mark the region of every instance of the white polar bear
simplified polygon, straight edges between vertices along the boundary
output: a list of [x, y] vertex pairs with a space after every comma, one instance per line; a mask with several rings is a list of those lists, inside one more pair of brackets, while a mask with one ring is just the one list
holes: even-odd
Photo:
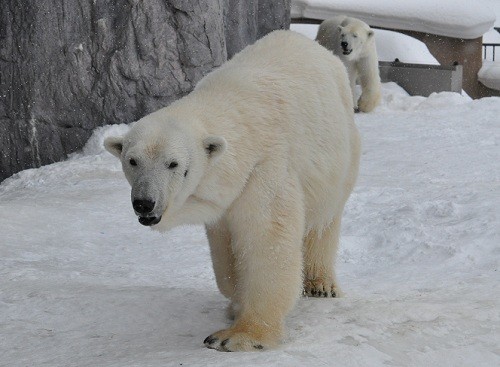
[[[378, 64], [378, 60], [374, 38], [374, 33], [368, 25], [360, 20], [342, 15], [323, 21], [319, 27], [318, 32], [316, 37], [316, 41], [340, 57], [347, 69], [349, 77], [353, 98], [354, 106], [363, 112], [370, 112], [379, 104], [381, 97], [381, 85]], [[356, 82], [360, 82], [362, 93], [358, 102], [356, 96], [355, 88]]]
[[225, 351], [257, 350], [275, 346], [281, 340], [284, 318], [303, 290], [309, 296], [328, 297], [338, 294], [333, 265], [338, 245], [342, 211], [356, 180], [360, 154], [360, 141], [354, 122], [353, 108], [347, 74], [340, 60], [315, 42], [292, 31], [275, 31], [241, 52], [225, 64], [205, 77], [189, 95], [139, 120], [124, 137], [111, 137], [105, 140], [106, 149], [121, 159], [125, 175], [132, 187], [132, 205], [142, 224], [164, 231], [181, 224], [205, 224], [218, 287], [232, 302], [235, 320], [232, 326], [208, 336], [204, 343], [210, 348]]

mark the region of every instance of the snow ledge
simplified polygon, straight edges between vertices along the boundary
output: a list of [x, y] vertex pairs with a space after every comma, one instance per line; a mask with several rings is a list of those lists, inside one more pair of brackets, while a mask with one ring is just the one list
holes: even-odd
[[422, 0], [410, 2], [395, 0], [386, 0], [374, 3], [373, 0], [292, 0], [291, 18], [309, 18], [323, 20], [339, 14], [344, 14], [361, 19], [372, 26], [393, 29], [422, 32], [456, 38], [473, 39], [480, 37], [494, 26], [496, 18], [494, 12], [490, 10], [487, 4], [479, 0], [474, 3], [474, 9], [472, 13], [470, 1], [462, 0]]

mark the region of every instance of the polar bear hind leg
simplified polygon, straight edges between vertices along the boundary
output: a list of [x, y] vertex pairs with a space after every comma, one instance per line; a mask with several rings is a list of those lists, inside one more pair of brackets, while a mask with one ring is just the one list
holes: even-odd
[[340, 294], [340, 290], [337, 284], [334, 269], [334, 264], [339, 243], [340, 227], [341, 221], [339, 216], [323, 230], [312, 229], [305, 238], [304, 243], [304, 295], [312, 297], [338, 297]]

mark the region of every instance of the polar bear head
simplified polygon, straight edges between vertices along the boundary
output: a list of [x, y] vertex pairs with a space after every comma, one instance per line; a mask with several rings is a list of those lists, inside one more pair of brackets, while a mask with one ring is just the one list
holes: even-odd
[[103, 143], [106, 149], [121, 160], [123, 170], [126, 177], [131, 186], [131, 198], [133, 208], [141, 224], [151, 226], [158, 224], [165, 212], [175, 213], [195, 191], [206, 169], [212, 161], [216, 160], [226, 150], [226, 142], [224, 138], [219, 136], [205, 135], [189, 128], [190, 124], [186, 122], [182, 123], [156, 113], [139, 120], [124, 137], [108, 137]]
[[339, 54], [343, 55], [344, 58], [350, 60], [358, 60], [366, 49], [366, 44], [373, 41], [374, 32], [367, 24], [357, 19], [347, 17], [338, 27], [339, 41], [340, 43], [336, 46], [339, 50]]

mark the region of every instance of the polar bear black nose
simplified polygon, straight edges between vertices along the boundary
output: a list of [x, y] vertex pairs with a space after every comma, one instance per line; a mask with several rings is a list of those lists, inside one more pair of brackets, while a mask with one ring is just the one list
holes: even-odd
[[139, 200], [137, 199], [133, 201], [133, 207], [135, 211], [141, 214], [145, 214], [149, 213], [154, 209], [155, 203], [155, 202], [148, 200]]
[[345, 49], [348, 47], [348, 42], [342, 41], [341, 43], [341, 47]]

